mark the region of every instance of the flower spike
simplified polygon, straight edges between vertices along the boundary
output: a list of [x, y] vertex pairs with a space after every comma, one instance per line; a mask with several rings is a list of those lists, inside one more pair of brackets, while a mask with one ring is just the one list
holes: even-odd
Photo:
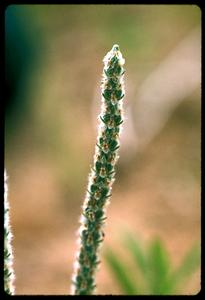
[[122, 99], [125, 95], [123, 78], [124, 76], [124, 70], [123, 66], [125, 61], [121, 53], [118, 45], [114, 45], [103, 59], [104, 64], [102, 86], [102, 101], [101, 112], [99, 118], [99, 127], [97, 141], [95, 149], [94, 163], [89, 176], [88, 187], [82, 213], [80, 229], [80, 248], [76, 256], [76, 261], [74, 265], [74, 274], [72, 278], [72, 289], [71, 293], [75, 295], [92, 295], [96, 286], [95, 279], [95, 272], [99, 262], [99, 248], [103, 241], [104, 237], [103, 226], [105, 222], [105, 208], [109, 201], [115, 174], [115, 166], [119, 156], [117, 154], [120, 144], [119, 137], [123, 120], [122, 105]]

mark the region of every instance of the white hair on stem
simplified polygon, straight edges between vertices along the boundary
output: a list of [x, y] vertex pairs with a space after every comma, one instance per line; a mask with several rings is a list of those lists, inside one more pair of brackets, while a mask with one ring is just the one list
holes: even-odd
[[7, 174], [5, 169], [4, 174], [4, 289], [8, 294], [13, 295], [15, 294], [15, 288], [14, 284], [15, 276], [13, 268], [13, 258], [12, 240], [13, 236], [11, 231], [10, 220], [9, 209], [10, 209], [9, 205], [8, 196], [8, 179]]

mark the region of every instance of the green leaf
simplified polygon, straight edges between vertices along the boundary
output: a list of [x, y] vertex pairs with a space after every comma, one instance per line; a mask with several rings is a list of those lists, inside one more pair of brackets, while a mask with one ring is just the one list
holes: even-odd
[[168, 294], [170, 289], [168, 279], [170, 268], [169, 256], [166, 250], [166, 249], [162, 243], [159, 239], [155, 239], [151, 244], [149, 248], [148, 261], [149, 259], [149, 282], [151, 294], [158, 295]]
[[132, 255], [134, 259], [134, 261], [137, 267], [142, 273], [145, 277], [147, 274], [147, 264], [146, 257], [144, 253], [136, 239], [129, 233], [127, 233], [124, 239], [127, 247], [130, 252]]
[[173, 287], [175, 287], [179, 284], [181, 283], [189, 277], [199, 268], [201, 260], [200, 257], [200, 250], [198, 246], [196, 245], [194, 245], [188, 252], [185, 256], [182, 262], [178, 268], [173, 272], [172, 273], [170, 277], [170, 281]]
[[115, 254], [110, 250], [112, 249], [107, 249], [107, 251], [105, 253], [105, 257], [106, 261], [111, 269], [117, 281], [119, 282], [122, 292], [126, 294], [127, 295], [135, 295], [139, 294], [139, 291], [136, 285], [128, 274], [129, 274], [129, 270], [128, 267], [123, 264], [121, 260], [119, 260]]

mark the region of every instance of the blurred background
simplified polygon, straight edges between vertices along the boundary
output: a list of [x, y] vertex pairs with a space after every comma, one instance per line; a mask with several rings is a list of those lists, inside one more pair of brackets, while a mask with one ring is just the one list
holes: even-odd
[[[103, 65], [102, 59], [115, 43], [119, 44], [125, 60], [125, 82], [126, 96], [124, 100], [125, 120], [121, 140], [120, 157], [110, 205], [107, 210], [107, 221], [104, 245], [101, 251], [101, 264], [97, 276], [97, 294], [120, 294], [121, 290], [112, 275], [104, 257], [104, 249], [110, 247], [125, 257], [127, 253], [120, 241], [123, 231], [128, 231], [145, 243], [156, 237], [163, 241], [170, 255], [173, 266], [177, 266], [194, 243], [200, 243], [200, 197], [201, 187], [200, 178], [201, 52], [201, 13], [199, 7], [192, 5], [11, 5], [5, 10], [6, 60], [5, 160], [5, 165], [9, 178], [9, 199], [11, 207], [11, 221], [14, 237], [13, 243], [15, 256], [14, 267], [16, 275], [16, 294], [69, 294], [75, 252], [77, 247], [76, 242], [79, 218], [87, 184], [88, 174], [92, 163], [97, 132], [97, 117], [101, 106], [100, 84]], [[200, 268], [193, 274], [188, 284], [181, 287], [179, 294], [196, 294], [200, 289]]]

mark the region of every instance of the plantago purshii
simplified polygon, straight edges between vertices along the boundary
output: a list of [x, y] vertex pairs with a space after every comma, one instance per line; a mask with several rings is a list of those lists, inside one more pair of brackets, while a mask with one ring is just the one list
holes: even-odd
[[14, 283], [15, 275], [14, 277], [13, 262], [13, 254], [11, 240], [12, 242], [12, 234], [10, 224], [9, 206], [8, 195], [8, 190], [7, 175], [5, 170], [4, 172], [4, 288], [5, 292], [11, 295], [14, 295], [15, 291]]
[[119, 138], [121, 131], [123, 121], [122, 102], [124, 95], [124, 70], [123, 66], [125, 61], [121, 53], [118, 45], [114, 45], [103, 59], [104, 64], [102, 86], [102, 101], [101, 112], [99, 116], [99, 124], [97, 141], [95, 150], [94, 161], [88, 181], [88, 186], [86, 196], [84, 201], [82, 215], [80, 221], [81, 223], [79, 233], [79, 249], [76, 256], [76, 260], [74, 266], [74, 272], [72, 280], [72, 294], [79, 295], [89, 295], [93, 294], [96, 286], [95, 277], [95, 273], [99, 262], [99, 247], [102, 243], [104, 238], [103, 227], [105, 220], [105, 209], [111, 195], [111, 191], [115, 176], [115, 166], [119, 157], [118, 153], [118, 149], [120, 145]]

